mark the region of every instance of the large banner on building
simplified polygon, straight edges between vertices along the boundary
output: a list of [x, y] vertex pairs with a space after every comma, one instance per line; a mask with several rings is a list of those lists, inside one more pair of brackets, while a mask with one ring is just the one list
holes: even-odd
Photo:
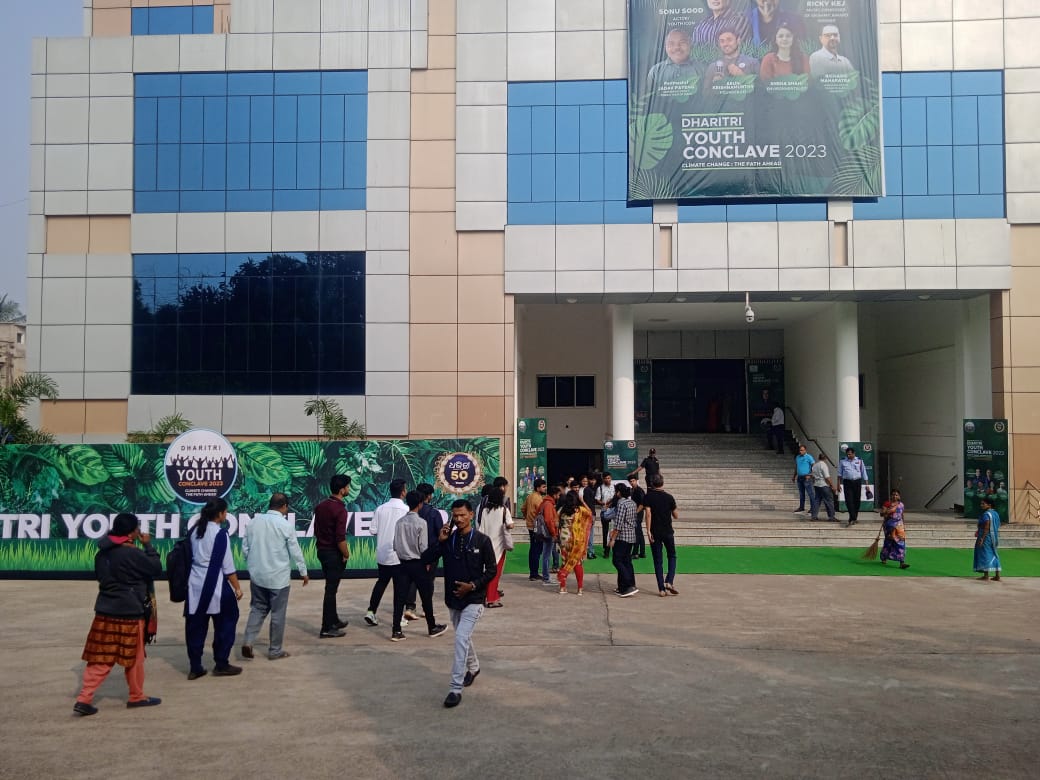
[[639, 465], [638, 451], [636, 442], [632, 440], [609, 440], [604, 443], [603, 451], [604, 461], [604, 472], [610, 474], [614, 480], [626, 480], [628, 475], [637, 469]]
[[629, 7], [629, 201], [723, 198], [879, 197], [883, 192], [877, 0], [631, 0]]
[[516, 489], [516, 508], [522, 507], [525, 499], [534, 488], [535, 479], [546, 479], [547, 455], [547, 424], [545, 418], [521, 418], [517, 420]]
[[[860, 512], [873, 512], [877, 501], [885, 502], [887, 496], [879, 499], [876, 495], [876, 484], [875, 454], [873, 444], [869, 442], [842, 442], [839, 447], [840, 452], [839, 456], [843, 461], [847, 455], [847, 448], [852, 447], [855, 451], [856, 456], [862, 460], [867, 474], [867, 479], [861, 488], [861, 497]], [[840, 480], [836, 478], [836, 485], [838, 489], [838, 511], [847, 512], [844, 490]]]
[[[201, 501], [181, 499], [175, 492], [194, 491], [210, 480], [200, 479], [213, 464], [182, 462], [186, 455], [167, 445], [110, 444], [106, 445], [8, 445], [0, 448], [0, 576], [92, 573], [96, 541], [106, 535], [116, 513], [134, 512], [163, 552], [196, 521]], [[231, 457], [222, 452], [221, 479], [229, 474], [229, 461], [234, 465], [232, 484], [216, 488], [229, 504], [228, 525], [238, 569], [245, 569], [239, 545], [253, 515], [266, 509], [271, 492], [285, 492], [290, 500], [290, 516], [311, 569], [321, 569], [313, 550], [313, 508], [329, 494], [329, 478], [342, 472], [353, 479], [345, 502], [350, 516], [350, 572], [361, 573], [376, 570], [374, 540], [368, 532], [373, 509], [388, 499], [390, 480], [403, 478], [411, 488], [423, 481], [435, 485], [434, 505], [446, 512], [453, 500], [478, 496], [482, 486], [499, 473], [500, 439], [483, 437], [452, 440], [388, 440], [264, 442], [233, 443]]]
[[782, 358], [759, 360], [752, 359], [747, 364], [747, 396], [750, 427], [748, 432], [765, 434], [769, 429], [774, 407], [778, 402], [783, 409], [785, 403], [784, 362]]
[[980, 502], [986, 496], [994, 502], [994, 508], [1004, 522], [1009, 522], [1008, 460], [1009, 440], [1007, 419], [966, 419], [963, 424], [964, 438], [964, 516], [978, 519], [982, 512]]

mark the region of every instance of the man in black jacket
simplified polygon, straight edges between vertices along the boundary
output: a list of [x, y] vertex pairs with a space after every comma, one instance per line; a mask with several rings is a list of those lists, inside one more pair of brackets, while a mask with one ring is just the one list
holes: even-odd
[[455, 652], [450, 691], [444, 702], [444, 707], [455, 707], [460, 703], [462, 688], [470, 686], [480, 671], [479, 662], [472, 643], [472, 632], [483, 613], [487, 586], [496, 576], [497, 564], [491, 540], [472, 526], [473, 514], [472, 505], [466, 500], [457, 500], [452, 505], [452, 523], [444, 526], [439, 532], [437, 545], [426, 550], [422, 557], [423, 563], [434, 564], [443, 557], [445, 600], [455, 632]]

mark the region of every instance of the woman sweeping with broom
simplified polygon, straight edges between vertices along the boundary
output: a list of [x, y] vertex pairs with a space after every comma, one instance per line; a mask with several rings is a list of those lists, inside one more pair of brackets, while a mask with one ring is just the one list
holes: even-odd
[[880, 559], [883, 565], [887, 564], [888, 560], [898, 561], [901, 569], [906, 569], [910, 566], [905, 562], [906, 548], [906, 537], [903, 521], [904, 505], [901, 500], [901, 493], [897, 490], [893, 490], [890, 495], [890, 500], [884, 504], [881, 510], [883, 521], [877, 538], [865, 557], [872, 559], [877, 552], [878, 542], [882, 533], [886, 536], [881, 552]]

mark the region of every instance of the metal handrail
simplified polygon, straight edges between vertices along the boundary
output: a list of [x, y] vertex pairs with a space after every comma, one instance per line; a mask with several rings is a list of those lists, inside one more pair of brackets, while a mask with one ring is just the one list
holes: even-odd
[[954, 474], [944, 485], [929, 501], [925, 503], [924, 507], [926, 510], [931, 508], [931, 505], [939, 499], [954, 482], [958, 481], [960, 475]]
[[786, 411], [790, 414], [799, 429], [804, 436], [804, 440], [813, 443], [816, 448], [815, 452], [824, 454], [826, 460], [833, 466], [834, 462], [827, 456], [827, 449], [814, 438], [810, 436], [807, 430], [798, 417], [796, 412], [790, 406], [785, 406]]

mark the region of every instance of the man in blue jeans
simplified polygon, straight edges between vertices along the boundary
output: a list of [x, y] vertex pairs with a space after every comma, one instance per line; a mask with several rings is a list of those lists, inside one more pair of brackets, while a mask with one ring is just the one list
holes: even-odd
[[797, 482], [799, 494], [799, 506], [794, 513], [802, 513], [806, 511], [806, 495], [809, 499], [809, 513], [815, 517], [817, 510], [816, 501], [811, 472], [815, 460], [807, 451], [805, 445], [800, 445], [795, 460], [795, 471], [791, 482]]
[[[649, 488], [643, 501], [647, 534], [647, 539], [650, 543], [660, 597], [679, 594], [674, 584], [677, 560], [672, 521], [678, 518], [677, 506], [673, 496], [663, 490], [664, 480], [660, 474], [656, 474], [649, 478]], [[662, 546], [667, 553], [668, 563], [667, 575], [663, 574]]]

